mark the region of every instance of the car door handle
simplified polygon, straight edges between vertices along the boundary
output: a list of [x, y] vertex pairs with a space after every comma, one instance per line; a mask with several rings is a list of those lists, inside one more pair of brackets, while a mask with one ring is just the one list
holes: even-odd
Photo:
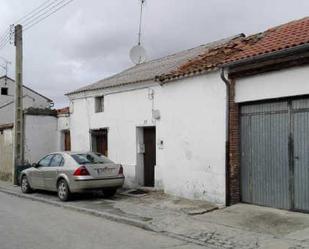
[[294, 159], [299, 160], [299, 157], [297, 156], [295, 156]]

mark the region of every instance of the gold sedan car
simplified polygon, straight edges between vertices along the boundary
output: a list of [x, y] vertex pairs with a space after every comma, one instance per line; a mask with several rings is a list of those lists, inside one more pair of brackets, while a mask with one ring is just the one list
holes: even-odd
[[20, 175], [21, 189], [23, 193], [30, 193], [35, 189], [53, 191], [58, 192], [58, 196], [61, 201], [65, 201], [69, 200], [72, 193], [82, 192], [87, 190], [102, 189], [105, 197], [110, 197], [114, 195], [118, 188], [122, 187], [125, 179], [122, 166], [113, 162], [102, 155], [90, 152], [56, 152], [45, 156], [37, 163], [30, 168], [23, 170]]

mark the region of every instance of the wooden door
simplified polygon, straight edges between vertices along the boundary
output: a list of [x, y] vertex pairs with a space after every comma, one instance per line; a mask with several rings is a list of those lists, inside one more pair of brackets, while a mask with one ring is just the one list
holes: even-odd
[[70, 151], [71, 149], [71, 142], [70, 131], [68, 130], [69, 131], [65, 131], [64, 134], [64, 150], [66, 151]]
[[152, 187], [154, 186], [155, 178], [155, 170], [154, 168], [156, 164], [156, 132], [155, 127], [146, 127], [148, 128], [144, 128], [144, 143], [145, 147], [144, 160], [144, 185], [147, 186]]
[[107, 156], [108, 152], [108, 148], [107, 133], [103, 134], [101, 134], [96, 136], [96, 145], [97, 151], [95, 152], [98, 152], [106, 156]]

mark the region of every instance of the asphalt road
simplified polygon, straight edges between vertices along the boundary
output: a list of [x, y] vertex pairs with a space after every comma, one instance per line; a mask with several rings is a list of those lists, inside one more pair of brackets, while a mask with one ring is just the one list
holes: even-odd
[[20, 198], [0, 193], [0, 249], [57, 249], [94, 249], [98, 248], [103, 249], [153, 249], [163, 248], [184, 249], [196, 249], [205, 248], [199, 246], [165, 236], [160, 234], [147, 231], [131, 226], [110, 221], [97, 217], [61, 208], [38, 202]]

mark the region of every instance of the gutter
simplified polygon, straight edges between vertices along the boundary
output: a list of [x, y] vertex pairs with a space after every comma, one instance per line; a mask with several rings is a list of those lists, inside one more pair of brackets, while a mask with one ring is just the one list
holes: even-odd
[[225, 150], [225, 163], [226, 183], [226, 204], [227, 206], [230, 205], [230, 196], [229, 177], [229, 146], [230, 142], [229, 138], [230, 132], [229, 134], [230, 128], [230, 119], [229, 115], [230, 111], [230, 81], [226, 78], [225, 73], [225, 68], [221, 68], [221, 73], [220, 75], [222, 80], [225, 84], [226, 88], [226, 127]]
[[7, 129], [11, 129], [15, 126], [14, 125], [13, 123], [8, 123], [10, 124], [4, 124], [0, 125], [0, 131], [2, 131]]

